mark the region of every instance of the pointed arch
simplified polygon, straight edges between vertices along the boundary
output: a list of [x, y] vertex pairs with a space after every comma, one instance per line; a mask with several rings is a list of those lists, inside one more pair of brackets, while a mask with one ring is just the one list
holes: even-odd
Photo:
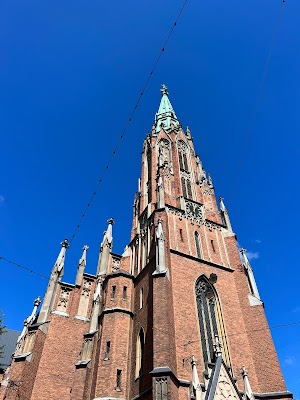
[[171, 156], [171, 142], [167, 139], [163, 138], [159, 140], [158, 145], [158, 162], [159, 166], [166, 164], [169, 166], [170, 166], [172, 161]]
[[193, 195], [192, 184], [190, 168], [189, 149], [188, 145], [182, 140], [178, 140], [177, 144], [178, 154], [179, 166], [180, 172], [181, 182], [183, 197], [190, 199], [193, 199]]
[[217, 335], [222, 345], [223, 359], [229, 368], [231, 365], [227, 341], [220, 304], [217, 292], [214, 286], [209, 281], [205, 275], [201, 275], [197, 280], [195, 286], [195, 292], [197, 305], [198, 317], [203, 358], [205, 364], [214, 362], [215, 358], [214, 353], [214, 347], [215, 337]]
[[143, 329], [141, 326], [139, 333], [137, 337], [136, 346], [136, 363], [135, 374], [135, 378], [137, 378], [142, 375], [144, 370], [145, 342], [145, 334]]
[[180, 140], [177, 142], [178, 152], [179, 162], [180, 170], [182, 171], [189, 172], [188, 153], [188, 147], [186, 143], [182, 140]]

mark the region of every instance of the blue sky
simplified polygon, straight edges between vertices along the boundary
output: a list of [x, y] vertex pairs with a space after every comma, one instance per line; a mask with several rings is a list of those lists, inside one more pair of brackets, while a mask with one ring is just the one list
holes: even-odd
[[[189, 125], [205, 169], [211, 173], [217, 196], [223, 196], [240, 244], [252, 253], [252, 264], [270, 326], [300, 321], [299, 277], [299, 157], [300, 29], [299, 20], [300, 4], [298, 0], [286, 0], [277, 39], [251, 134], [245, 149], [245, 142], [267, 56], [282, 0], [223, 1], [219, 0], [201, 1], [190, 0], [186, 7], [122, 143], [119, 151], [67, 255], [65, 280], [73, 283], [83, 244], [89, 244], [87, 272], [95, 273], [99, 245], [108, 218], [114, 216], [114, 251], [120, 253], [129, 240], [133, 199], [140, 171], [140, 155], [145, 134], [150, 130], [160, 99], [160, 83], [167, 84], [173, 106], [183, 126]], [[0, 239], [0, 254], [48, 276], [63, 239], [71, 236], [104, 168], [180, 8], [183, 0], [85, 2], [77, 0], [31, 1], [5, 0], [0, 3], [0, 127], [1, 134]], [[6, 316], [6, 326], [21, 330], [24, 318], [31, 312], [33, 299], [44, 292], [47, 281], [0, 261], [1, 274], [0, 291], [0, 305]], [[288, 388], [294, 392], [296, 400], [300, 395], [300, 325], [271, 330]]]

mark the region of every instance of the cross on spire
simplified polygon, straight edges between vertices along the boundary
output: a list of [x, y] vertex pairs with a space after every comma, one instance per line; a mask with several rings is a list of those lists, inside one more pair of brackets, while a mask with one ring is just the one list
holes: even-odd
[[162, 86], [160, 90], [162, 94], [162, 96], [165, 95], [169, 96], [167, 95], [169, 94], [167, 90], [167, 86], [164, 84], [160, 85]]

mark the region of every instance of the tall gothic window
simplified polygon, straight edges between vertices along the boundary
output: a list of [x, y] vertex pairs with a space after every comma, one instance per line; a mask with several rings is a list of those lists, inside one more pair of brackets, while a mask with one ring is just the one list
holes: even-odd
[[196, 231], [194, 234], [195, 241], [196, 253], [198, 258], [202, 258], [202, 255], [200, 242], [199, 233]]
[[147, 169], [148, 173], [147, 186], [148, 202], [151, 202], [152, 200], [151, 182], [152, 166], [151, 154], [151, 150], [149, 149], [148, 148], [147, 155]]
[[136, 349], [136, 364], [135, 377], [137, 378], [142, 375], [144, 367], [144, 356], [145, 350], [144, 352], [145, 344], [145, 337], [143, 328], [141, 328], [139, 334], [137, 338]]
[[183, 196], [186, 198], [193, 199], [192, 193], [191, 178], [191, 173], [189, 172], [188, 153], [188, 148], [186, 144], [182, 141], [178, 141], [178, 152], [180, 171]]
[[217, 335], [222, 345], [223, 358], [228, 367], [230, 367], [230, 361], [227, 342], [225, 332], [225, 330], [222, 318], [220, 306], [217, 294], [213, 285], [211, 285], [206, 277], [203, 275], [197, 280], [195, 289], [196, 293], [197, 307], [203, 357], [205, 364], [210, 363], [215, 361], [214, 348], [215, 337]]
[[188, 172], [189, 170], [187, 152], [188, 150], [186, 145], [183, 141], [179, 141], [178, 144], [178, 151], [180, 170], [183, 171]]

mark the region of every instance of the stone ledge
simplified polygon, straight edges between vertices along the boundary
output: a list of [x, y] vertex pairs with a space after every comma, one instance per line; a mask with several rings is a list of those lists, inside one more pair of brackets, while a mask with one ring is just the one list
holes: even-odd
[[130, 310], [119, 307], [114, 307], [116, 308], [108, 308], [103, 310], [101, 314], [104, 315], [102, 314], [107, 314], [117, 312], [121, 312], [129, 315], [133, 318], [134, 317], [134, 313]]
[[88, 322], [91, 320], [83, 316], [77, 315], [73, 318], [79, 320], [86, 322]]
[[92, 359], [88, 359], [86, 360], [81, 360], [76, 363], [75, 364], [75, 365], [77, 369], [80, 368], [85, 368], [87, 367], [91, 360]]
[[186, 381], [188, 380], [178, 378], [174, 373], [171, 368], [167, 367], [169, 366], [165, 366], [163, 367], [157, 367], [153, 369], [150, 373], [150, 375], [154, 377], [169, 376], [175, 380], [177, 382], [178, 386], [183, 386], [188, 387], [191, 385], [191, 381]]
[[215, 263], [214, 262], [199, 258], [193, 256], [173, 249], [170, 249], [170, 252], [193, 260], [196, 261], [224, 270], [231, 272], [235, 272], [233, 271], [235, 270], [229, 267], [225, 266]]
[[261, 393], [253, 393], [254, 397], [257, 399], [274, 399], [289, 398], [293, 398], [293, 393], [288, 391], [286, 392], [279, 392]]
[[25, 353], [19, 354], [12, 357], [16, 360], [14, 361], [28, 361], [30, 362], [33, 356], [33, 353], [31, 352], [27, 352]]
[[69, 316], [69, 314], [61, 311], [52, 311], [51, 314], [56, 315], [63, 316], [68, 318]]

